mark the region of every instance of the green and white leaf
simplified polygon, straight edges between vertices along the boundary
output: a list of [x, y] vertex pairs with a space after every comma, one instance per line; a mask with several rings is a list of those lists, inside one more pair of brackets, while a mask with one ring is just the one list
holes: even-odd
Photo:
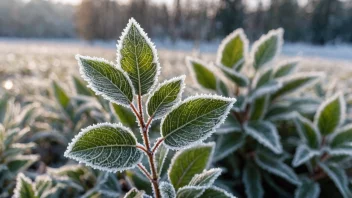
[[186, 63], [188, 67], [191, 74], [192, 78], [195, 82], [197, 84], [201, 87], [207, 89], [207, 90], [216, 91], [217, 85], [217, 78], [216, 78], [214, 70], [206, 63], [198, 59], [190, 57], [186, 57]]
[[293, 167], [295, 167], [299, 166], [308, 161], [312, 158], [321, 154], [319, 151], [312, 150], [305, 145], [303, 144], [304, 145], [299, 145], [296, 150], [292, 164]]
[[189, 184], [195, 174], [201, 173], [207, 167], [210, 162], [213, 155], [214, 147], [214, 143], [208, 143], [206, 144], [199, 144], [193, 147], [179, 151], [175, 154], [172, 160], [168, 173], [169, 179], [177, 191], [180, 188]]
[[255, 157], [255, 160], [258, 166], [265, 170], [286, 180], [293, 184], [299, 185], [301, 183], [300, 182], [297, 176], [293, 170], [287, 165], [279, 159], [276, 159], [262, 152], [258, 152]]
[[137, 190], [136, 188], [132, 188], [129, 192], [125, 194], [124, 198], [144, 198], [144, 192], [142, 191]]
[[160, 66], [158, 58], [157, 52], [154, 45], [150, 40], [147, 35], [136, 21], [132, 17], [128, 23], [121, 36], [118, 42], [117, 51], [117, 61], [123, 70], [127, 72], [128, 75], [131, 80], [136, 94], [141, 95], [147, 94], [157, 82], [157, 78], [159, 74]]
[[161, 144], [158, 148], [155, 154], [154, 158], [158, 174], [160, 175], [162, 172], [164, 163], [166, 158], [168, 154], [169, 149], [164, 146], [164, 144]]
[[89, 89], [88, 89], [86, 84], [77, 77], [78, 76], [73, 75], [72, 77], [74, 86], [75, 88], [75, 93], [76, 93], [80, 95], [89, 96], [94, 96], [94, 92], [93, 92]]
[[177, 193], [177, 198], [197, 198], [202, 195], [202, 194], [205, 190], [205, 188], [204, 187], [190, 186], [185, 186], [181, 188], [180, 188]]
[[296, 71], [297, 66], [298, 62], [298, 60], [292, 60], [288, 61], [285, 61], [281, 63], [276, 67], [275, 66], [274, 74], [273, 78], [280, 78], [288, 75], [291, 74]]
[[319, 129], [320, 133], [323, 135], [328, 135], [335, 132], [336, 129], [344, 122], [345, 118], [346, 105], [345, 101], [341, 92], [340, 92], [325, 101], [319, 108], [314, 119], [314, 123], [316, 124]]
[[230, 96], [229, 89], [225, 83], [219, 78], [217, 78], [217, 82], [216, 86], [217, 84], [216, 90], [218, 94], [226, 97]]
[[160, 187], [160, 193], [162, 198], [176, 198], [176, 193], [174, 188], [170, 183], [166, 182], [160, 182], [159, 189]]
[[349, 184], [348, 178], [347, 175], [344, 170], [337, 166], [333, 165], [328, 165], [321, 163], [319, 163], [319, 165], [322, 169], [330, 178], [333, 181], [343, 197], [347, 198], [352, 197], [351, 191], [350, 191], [348, 186]]
[[84, 129], [77, 135], [75, 137], [69, 145], [64, 155], [69, 158], [77, 160], [97, 169], [111, 172], [115, 172], [133, 168], [136, 164], [140, 162], [142, 158], [142, 153], [137, 147], [137, 141], [134, 135], [129, 129], [117, 124], [103, 123], [91, 126]]
[[52, 84], [53, 89], [53, 93], [55, 97], [55, 98], [62, 108], [62, 109], [67, 110], [65, 109], [69, 108], [70, 102], [70, 98], [64, 89], [55, 81], [53, 81]]
[[296, 118], [297, 114], [296, 109], [294, 109], [290, 103], [284, 104], [277, 103], [277, 104], [270, 105], [264, 117], [269, 120], [272, 121], [293, 120], [292, 119]]
[[25, 170], [29, 167], [34, 163], [40, 159], [40, 156], [38, 155], [18, 155], [14, 157], [9, 159], [6, 163], [9, 169], [13, 174], [17, 174], [17, 173]]
[[264, 117], [269, 105], [270, 99], [269, 95], [265, 95], [258, 98], [255, 98], [250, 107], [250, 120], [254, 121], [257, 120], [262, 120]]
[[230, 132], [232, 133], [228, 133], [219, 135], [219, 136], [216, 143], [215, 154], [213, 160], [214, 161], [218, 161], [226, 157], [240, 148], [244, 145], [245, 141], [246, 133], [242, 132]]
[[224, 190], [217, 187], [211, 187], [207, 189], [204, 192], [199, 198], [235, 198], [234, 196]]
[[195, 175], [189, 183], [188, 186], [193, 186], [206, 187], [210, 187], [214, 182], [220, 175], [222, 171], [220, 168], [215, 168], [208, 170], [204, 170], [202, 173], [198, 174]]
[[171, 109], [175, 104], [181, 100], [181, 96], [184, 89], [184, 85], [185, 75], [178, 77], [165, 81], [159, 85], [151, 95], [146, 103], [147, 108], [147, 112], [149, 116], [155, 118], [153, 119], [158, 119], [166, 115]]
[[283, 29], [279, 28], [281, 29], [273, 30], [269, 31], [268, 34], [264, 35], [257, 41], [253, 44], [251, 58], [252, 56], [253, 61], [253, 65], [256, 70], [258, 70], [269, 64], [272, 60], [274, 60], [277, 55], [281, 52], [281, 48], [283, 43]]
[[319, 148], [321, 140], [321, 136], [317, 128], [311, 121], [304, 117], [299, 114], [296, 114], [295, 123], [297, 130], [299, 134], [304, 141], [310, 148], [317, 149]]
[[335, 155], [352, 155], [352, 124], [347, 125], [337, 130], [335, 134], [331, 137], [331, 140], [329, 144], [330, 146], [329, 153]]
[[243, 182], [245, 187], [245, 191], [248, 198], [261, 198], [264, 196], [264, 192], [262, 184], [262, 180], [260, 172], [254, 165], [253, 163], [247, 162], [244, 169], [242, 179]]
[[53, 181], [52, 180], [49, 176], [45, 175], [40, 175], [35, 178], [35, 183], [34, 183], [36, 191], [35, 195], [39, 197], [42, 197], [43, 193], [51, 189], [53, 185]]
[[132, 111], [128, 108], [114, 103], [110, 103], [110, 108], [114, 114], [118, 121], [120, 121], [123, 125], [128, 127], [132, 129], [134, 129], [138, 127], [136, 117]]
[[[216, 134], [225, 134], [233, 132], [240, 132], [241, 130], [241, 126], [240, 124], [233, 115], [229, 115], [226, 119], [224, 123], [216, 130]], [[237, 103], [238, 102], [234, 103], [237, 104]]]
[[106, 99], [110, 101], [121, 105], [128, 106], [132, 103], [133, 99], [133, 92], [134, 92], [131, 81], [128, 77], [126, 73], [113, 64], [103, 59], [99, 58], [94, 58], [78, 55], [76, 57], [80, 66], [80, 72], [83, 78], [88, 82], [88, 86], [98, 95], [102, 95]]
[[161, 122], [161, 134], [164, 139], [164, 144], [171, 149], [179, 149], [191, 146], [206, 139], [223, 123], [235, 101], [235, 99], [211, 95], [200, 95], [198, 96], [190, 97], [185, 100], [174, 107], [169, 114], [164, 117]]
[[24, 175], [23, 173], [19, 173], [17, 176], [16, 183], [16, 187], [14, 191], [14, 198], [36, 198], [35, 192], [35, 188], [31, 180]]
[[236, 71], [234, 71], [226, 67], [219, 65], [216, 66], [224, 73], [224, 75], [236, 85], [240, 87], [244, 87], [248, 86], [249, 82], [249, 79], [244, 75]]
[[244, 61], [248, 55], [247, 56], [248, 50], [248, 40], [242, 28], [236, 30], [224, 38], [221, 43], [218, 49], [217, 53], [217, 57], [216, 64], [218, 65], [222, 65], [229, 68], [234, 69], [236, 69], [242, 65], [240, 64], [244, 64]]
[[298, 186], [295, 192], [295, 198], [318, 198], [320, 194], [320, 188], [319, 184], [313, 181], [307, 179], [303, 179], [301, 184], [302, 185]]
[[252, 101], [256, 99], [265, 95], [274, 93], [275, 92], [281, 88], [282, 86], [281, 82], [273, 80], [270, 81], [255, 89], [250, 93], [249, 100]]
[[244, 125], [244, 129], [246, 133], [255, 139], [260, 143], [275, 153], [279, 154], [283, 152], [282, 146], [280, 142], [280, 138], [277, 130], [275, 126], [271, 122], [265, 121], [250, 121]]

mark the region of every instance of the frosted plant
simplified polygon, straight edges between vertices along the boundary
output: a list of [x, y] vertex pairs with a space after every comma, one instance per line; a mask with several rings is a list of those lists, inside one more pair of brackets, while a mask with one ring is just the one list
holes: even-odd
[[[181, 101], [181, 97], [184, 87], [185, 76], [176, 77], [156, 85], [160, 67], [155, 47], [139, 25], [134, 19], [130, 20], [119, 41], [117, 49], [117, 65], [103, 59], [77, 55], [76, 57], [79, 63], [82, 77], [88, 82], [88, 86], [96, 93], [112, 103], [113, 109], [117, 113], [126, 108], [133, 112], [136, 118], [143, 142], [139, 143], [131, 128], [118, 123], [100, 123], [83, 129], [72, 141], [65, 152], [65, 156], [76, 160], [97, 169], [110, 172], [122, 171], [138, 167], [149, 180], [152, 185], [154, 197], [208, 197], [215, 193], [223, 197], [233, 197], [223, 190], [213, 186], [213, 182], [220, 175], [220, 170], [213, 169], [203, 172], [210, 164], [214, 148], [214, 143], [199, 144], [208, 137], [223, 123], [236, 99], [213, 95], [197, 95]], [[159, 175], [168, 149], [178, 150], [168, 171], [169, 181], [160, 181]], [[152, 122], [161, 118], [160, 131], [162, 136], [156, 140], [153, 145], [149, 136], [150, 127]], [[124, 197], [148, 197], [144, 192], [134, 188]], [[149, 163], [149, 171], [142, 163], [142, 156], [146, 156]], [[146, 103], [142, 102], [144, 97], [148, 98]], [[205, 178], [201, 182], [199, 178]]]

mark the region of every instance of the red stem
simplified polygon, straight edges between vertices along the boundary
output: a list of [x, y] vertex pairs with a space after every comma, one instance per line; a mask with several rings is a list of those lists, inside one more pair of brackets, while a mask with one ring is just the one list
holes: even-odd
[[158, 139], [158, 140], [155, 144], [152, 150], [153, 153], [155, 153], [155, 152], [160, 145], [164, 140], [164, 138], [162, 138]]

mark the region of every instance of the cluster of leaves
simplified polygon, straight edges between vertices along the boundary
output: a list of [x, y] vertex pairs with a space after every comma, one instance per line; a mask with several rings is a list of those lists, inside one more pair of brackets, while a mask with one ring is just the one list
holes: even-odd
[[[242, 29], [238, 29], [224, 39], [219, 47], [215, 63], [207, 63], [195, 58], [188, 58], [187, 62], [194, 79], [202, 89], [231, 97], [235, 96], [237, 100], [224, 124], [218, 129], [214, 138], [216, 145], [214, 161], [228, 171], [234, 173], [220, 179], [233, 189], [235, 194], [251, 197], [262, 197], [273, 194], [284, 197], [294, 196], [300, 198], [306, 197], [312, 198], [322, 196], [332, 197], [333, 193], [345, 197], [351, 197], [349, 186], [349, 181], [346, 171], [350, 168], [351, 154], [350, 148], [351, 142], [351, 125], [346, 125], [345, 118], [346, 106], [342, 92], [329, 98], [325, 99], [314, 95], [314, 91], [302, 92], [304, 90], [310, 89], [322, 79], [323, 75], [319, 73], [305, 72], [295, 72], [299, 60], [291, 60], [278, 63], [274, 60], [279, 55], [283, 41], [283, 29], [273, 30], [256, 41], [249, 50], [248, 41]], [[338, 190], [333, 186], [332, 181]], [[323, 194], [321, 189], [325, 189]]]

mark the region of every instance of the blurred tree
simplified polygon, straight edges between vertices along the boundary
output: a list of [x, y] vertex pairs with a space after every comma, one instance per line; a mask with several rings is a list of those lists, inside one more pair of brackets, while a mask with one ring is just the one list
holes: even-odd
[[238, 28], [243, 27], [243, 23], [245, 16], [245, 8], [242, 0], [220, 0], [220, 5], [216, 15], [216, 23], [217, 21], [220, 27], [220, 35], [218, 36], [223, 36], [227, 35], [233, 31], [233, 30]]

